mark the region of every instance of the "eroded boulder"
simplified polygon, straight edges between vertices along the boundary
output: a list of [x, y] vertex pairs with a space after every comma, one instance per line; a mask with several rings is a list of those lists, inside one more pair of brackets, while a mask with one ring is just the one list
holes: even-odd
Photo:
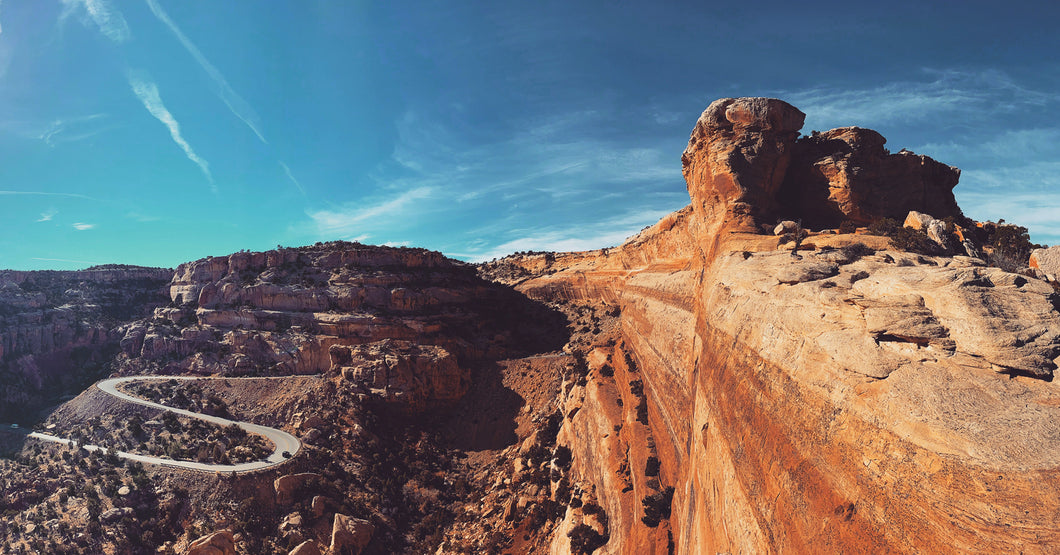
[[274, 487], [277, 503], [284, 505], [293, 502], [296, 493], [317, 482], [323, 477], [319, 474], [315, 473], [299, 473], [281, 476], [274, 481]]
[[185, 555], [235, 555], [236, 552], [234, 536], [231, 530], [226, 529], [211, 533], [196, 540], [191, 543]]
[[755, 97], [751, 98], [726, 98], [715, 101], [702, 113], [693, 130], [687, 147], [682, 156], [683, 172], [695, 212], [713, 219], [723, 217], [735, 229], [757, 231], [756, 217], [762, 223], [775, 211], [776, 195], [783, 181], [791, 156], [791, 151], [806, 116], [792, 105], [777, 99]]
[[903, 219], [911, 209], [930, 214], [936, 218], [960, 217], [961, 213], [952, 192], [960, 176], [959, 169], [905, 150], [893, 155], [884, 148], [887, 139], [875, 131], [858, 127], [844, 127], [800, 138], [792, 149], [792, 160], [779, 197], [784, 209], [805, 219], [807, 225], [815, 227], [836, 227], [847, 220], [860, 226], [881, 218]]
[[1046, 279], [1050, 281], [1057, 281], [1060, 276], [1060, 246], [1054, 246], [1041, 249], [1036, 249], [1031, 253], [1029, 261], [1029, 266], [1038, 270], [1043, 274]]
[[337, 513], [334, 517], [331, 538], [330, 553], [334, 555], [359, 555], [370, 541], [375, 530], [373, 525], [368, 521]]
[[470, 383], [469, 371], [458, 364], [456, 357], [442, 347], [389, 339], [369, 344], [352, 346], [336, 345], [331, 347], [332, 371], [361, 386], [374, 395], [388, 402], [414, 412], [437, 406], [457, 402], [466, 392]]
[[299, 544], [289, 552], [289, 555], [322, 555], [320, 544], [314, 540], [308, 540]]

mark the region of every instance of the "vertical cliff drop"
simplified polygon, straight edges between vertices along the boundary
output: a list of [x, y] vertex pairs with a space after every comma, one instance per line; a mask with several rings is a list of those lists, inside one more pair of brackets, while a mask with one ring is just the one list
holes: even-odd
[[[567, 385], [565, 421], [558, 440], [573, 446], [575, 480], [593, 491], [609, 517], [609, 540], [597, 553], [1017, 552], [1044, 549], [1060, 540], [1060, 388], [1051, 379], [1060, 356], [1060, 318], [1048, 283], [985, 266], [981, 260], [959, 256], [925, 256], [898, 251], [884, 237], [821, 230], [849, 222], [850, 228], [920, 210], [939, 218], [963, 218], [952, 194], [960, 171], [924, 156], [888, 153], [878, 132], [847, 127], [798, 139], [803, 113], [776, 99], [745, 98], [714, 101], [697, 122], [682, 160], [692, 203], [609, 252], [557, 255], [547, 269], [519, 282], [517, 288], [532, 298], [614, 304], [621, 312], [621, 334], [614, 344], [588, 348], [589, 380]], [[811, 231], [797, 257], [782, 237], [760, 234], [780, 218], [800, 218]], [[572, 508], [552, 543], [553, 554], [571, 550], [566, 533], [585, 517]], [[515, 257], [501, 263], [520, 267], [528, 262]]]

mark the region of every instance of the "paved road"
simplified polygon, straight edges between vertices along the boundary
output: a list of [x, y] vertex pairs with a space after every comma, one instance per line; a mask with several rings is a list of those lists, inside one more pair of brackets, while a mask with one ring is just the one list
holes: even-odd
[[[159, 380], [180, 380], [219, 379], [235, 380], [246, 379], [282, 379], [280, 378], [226, 378], [174, 376], [135, 376], [106, 379], [96, 384], [99, 390], [129, 402], [168, 411], [181, 415], [202, 420], [223, 426], [235, 424], [248, 432], [264, 436], [275, 445], [275, 449], [266, 460], [228, 465], [176, 460], [115, 451], [116, 455], [121, 458], [149, 464], [155, 464], [209, 472], [248, 472], [271, 467], [284, 463], [289, 458], [282, 455], [285, 451], [291, 456], [295, 455], [301, 447], [300, 441], [295, 437], [281, 430], [245, 422], [238, 422], [223, 418], [170, 407], [133, 396], [118, 390], [116, 386], [123, 383], [134, 381]], [[32, 432], [27, 437], [69, 445], [72, 441], [64, 438], [38, 432]], [[89, 451], [97, 451], [105, 449], [95, 445], [82, 445], [81, 447]]]

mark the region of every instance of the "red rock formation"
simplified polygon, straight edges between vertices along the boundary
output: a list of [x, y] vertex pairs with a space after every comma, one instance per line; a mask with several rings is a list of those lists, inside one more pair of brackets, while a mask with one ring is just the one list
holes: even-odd
[[730, 99], [715, 100], [703, 113], [697, 122], [682, 158], [683, 171], [695, 211], [703, 217], [722, 218], [735, 229], [751, 231], [757, 230], [756, 219], [760, 221], [774, 212], [776, 194], [782, 183], [791, 157], [791, 150], [806, 115], [794, 107], [780, 100], [763, 98]]
[[912, 210], [928, 213], [939, 219], [962, 216], [952, 193], [961, 170], [904, 150], [896, 154], [889, 154], [884, 147], [886, 139], [875, 131], [856, 127], [843, 127], [801, 138], [794, 145], [792, 162], [779, 195], [782, 216], [802, 218], [807, 226], [817, 229], [838, 227], [844, 220], [863, 226], [881, 218], [903, 219]]
[[170, 284], [171, 306], [155, 310], [155, 319], [136, 321], [122, 328], [122, 373], [217, 373], [232, 375], [339, 373], [388, 403], [417, 411], [453, 403], [467, 391], [470, 368], [480, 362], [562, 345], [562, 317], [507, 288], [480, 279], [472, 267], [424, 249], [389, 248], [337, 242], [257, 253], [244, 252], [182, 264], [177, 269]]
[[333, 345], [329, 351], [332, 363], [330, 372], [339, 374], [385, 401], [415, 412], [439, 406], [451, 405], [462, 398], [468, 389], [470, 373], [466, 366], [462, 368], [453, 355], [440, 347], [387, 339], [379, 342], [358, 346]]
[[[902, 219], [911, 209], [928, 213], [939, 219], [962, 216], [951, 192], [959, 177], [960, 170], [904, 150], [894, 155], [884, 150], [885, 139], [875, 131], [850, 126], [798, 139], [805, 114], [783, 101], [763, 97], [715, 100], [699, 118], [681, 160], [694, 211], [708, 223], [724, 223], [727, 229], [755, 233], [765, 224], [774, 225], [777, 218], [802, 219], [805, 227], [816, 229], [836, 227], [845, 220], [862, 226], [882, 217]], [[717, 235], [721, 230], [706, 231], [706, 235]]]
[[[568, 383], [559, 442], [573, 446], [575, 478], [593, 489], [611, 521], [606, 553], [665, 553], [670, 548], [658, 531], [668, 524], [676, 553], [967, 552], [1045, 552], [1060, 539], [1060, 457], [1060, 391], [1049, 380], [1060, 362], [1060, 317], [1048, 284], [994, 268], [968, 257], [925, 257], [888, 250], [887, 240], [861, 235], [809, 235], [798, 258], [776, 237], [746, 233], [776, 210], [813, 222], [895, 216], [916, 208], [940, 217], [959, 214], [950, 192], [958, 172], [912, 154], [886, 155], [877, 133], [849, 127], [814, 137], [793, 149], [780, 138], [791, 134], [792, 109], [785, 104], [748, 99], [718, 101], [701, 117], [684, 158], [692, 205], [602, 256], [555, 255], [545, 274], [519, 281], [518, 289], [535, 298], [616, 304], [621, 308], [622, 340], [589, 357], [590, 369], [611, 368], [583, 385]], [[641, 519], [650, 497], [667, 485], [675, 488], [670, 519], [651, 529]], [[763, 196], [790, 194], [796, 186], [830, 193], [807, 195], [785, 204]], [[657, 480], [643, 470], [650, 455], [661, 461]], [[570, 550], [565, 534], [555, 535], [552, 553]], [[578, 514], [569, 510], [561, 532], [577, 524]], [[801, 168], [813, 167], [823, 178], [813, 182]]]

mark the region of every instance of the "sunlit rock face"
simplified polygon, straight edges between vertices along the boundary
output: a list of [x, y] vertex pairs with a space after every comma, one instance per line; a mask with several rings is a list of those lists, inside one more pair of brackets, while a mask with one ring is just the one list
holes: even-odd
[[797, 139], [794, 146], [792, 162], [778, 196], [781, 215], [801, 218], [812, 228], [837, 227], [847, 220], [857, 225], [866, 225], [880, 218], [904, 219], [910, 210], [926, 213], [940, 219], [962, 216], [952, 192], [959, 179], [960, 170], [927, 157], [904, 150], [891, 155], [884, 147], [886, 139], [876, 131], [857, 127], [843, 127]]
[[716, 100], [700, 115], [681, 160], [694, 212], [709, 220], [723, 220], [727, 229], [752, 232], [776, 223], [777, 218], [802, 219], [808, 228], [836, 227], [846, 220], [861, 226], [880, 218], [902, 219], [912, 209], [941, 218], [961, 216], [952, 192], [960, 174], [960, 170], [905, 150], [893, 155], [884, 148], [885, 138], [871, 129], [844, 127], [799, 138], [805, 114], [782, 100], [766, 98], [731, 98]]
[[331, 242], [302, 247], [207, 258], [179, 265], [169, 286], [171, 305], [156, 309], [152, 319], [133, 322], [123, 327], [121, 373], [185, 373], [239, 375], [342, 374], [386, 402], [416, 411], [457, 402], [468, 389], [469, 369], [478, 362], [560, 347], [563, 341], [552, 329], [564, 330], [563, 318], [506, 287], [478, 278], [474, 267], [425, 249], [379, 247], [345, 242]]
[[716, 100], [701, 115], [694, 128], [688, 145], [682, 157], [683, 171], [695, 211], [706, 217], [724, 218], [735, 230], [755, 231], [756, 223], [776, 211], [775, 199], [791, 160], [792, 149], [806, 116], [796, 108], [781, 100], [764, 98], [732, 98]]
[[[522, 275], [516, 287], [533, 298], [614, 304], [621, 310], [621, 339], [593, 349], [588, 384], [573, 384], [563, 402], [568, 418], [558, 436], [574, 448], [573, 472], [594, 491], [611, 521], [606, 553], [815, 553], [829, 552], [990, 553], [1042, 549], [1060, 539], [1060, 387], [1052, 379], [1060, 358], [1060, 302], [1047, 282], [991, 268], [970, 257], [927, 257], [894, 250], [884, 237], [811, 231], [798, 255], [760, 228], [781, 216], [798, 219], [810, 230], [889, 217], [901, 220], [913, 209], [941, 218], [961, 215], [952, 195], [960, 170], [911, 153], [888, 154], [882, 135], [851, 126], [798, 139], [803, 114], [784, 102], [768, 99], [724, 99], [712, 103], [697, 123], [682, 161], [692, 204], [612, 250], [504, 260], [509, 272]], [[674, 487], [669, 517], [652, 527], [643, 519], [652, 496]], [[569, 552], [568, 537], [557, 533], [551, 552]], [[561, 530], [572, 530], [584, 518], [570, 510]]]

